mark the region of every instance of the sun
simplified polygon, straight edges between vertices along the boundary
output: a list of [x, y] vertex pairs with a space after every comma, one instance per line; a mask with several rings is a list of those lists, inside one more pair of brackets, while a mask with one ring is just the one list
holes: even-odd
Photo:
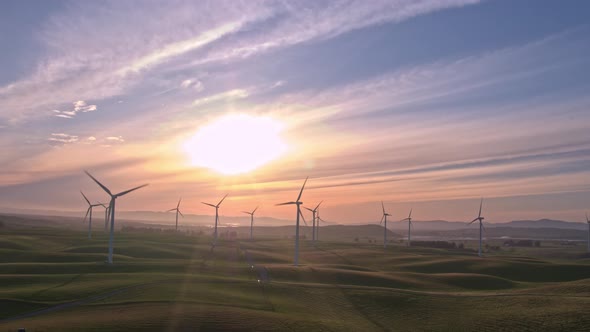
[[192, 165], [211, 169], [220, 173], [230, 175], [245, 173], [256, 169], [282, 155], [287, 148], [280, 135], [284, 127], [282, 123], [270, 117], [254, 116], [243, 114], [231, 114], [220, 118], [199, 129], [196, 134], [187, 140], [183, 147], [190, 159]]

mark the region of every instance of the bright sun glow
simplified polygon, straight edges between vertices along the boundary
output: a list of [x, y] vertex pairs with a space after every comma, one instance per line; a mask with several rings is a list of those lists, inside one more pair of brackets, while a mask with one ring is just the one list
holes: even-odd
[[283, 128], [282, 124], [276, 120], [268, 117], [259, 117], [242, 114], [232, 114], [221, 118], [200, 129], [195, 135], [185, 142], [184, 147], [193, 165], [209, 168], [224, 174], [237, 174], [251, 171], [279, 157], [286, 149], [286, 144], [282, 141], [280, 134]]

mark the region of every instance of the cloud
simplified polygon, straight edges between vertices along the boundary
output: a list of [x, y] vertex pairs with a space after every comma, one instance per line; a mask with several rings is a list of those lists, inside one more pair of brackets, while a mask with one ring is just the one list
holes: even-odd
[[224, 92], [198, 99], [193, 101], [192, 106], [202, 106], [218, 102], [229, 101], [246, 98], [249, 96], [249, 91], [242, 89], [236, 89]]
[[85, 101], [79, 100], [75, 102], [72, 103], [74, 107], [72, 111], [67, 111], [53, 110], [54, 116], [57, 117], [66, 118], [70, 119], [77, 115], [77, 113], [81, 112], [83, 113], [95, 111], [97, 110], [97, 106], [95, 105], [88, 105]]
[[187, 89], [190, 88], [196, 91], [197, 92], [201, 92], [204, 88], [204, 87], [201, 81], [194, 79], [187, 79], [183, 81], [182, 80], [181, 86], [183, 89]]
[[121, 143], [125, 141], [122, 136], [110, 136], [105, 138], [105, 140], [109, 142], [121, 142]]
[[47, 139], [50, 143], [60, 145], [74, 143], [78, 142], [79, 138], [75, 135], [71, 135], [63, 133], [52, 133], [50, 137]]
[[74, 112], [89, 112], [94, 111], [97, 109], [96, 105], [86, 105], [88, 104], [84, 101], [83, 101], [80, 100], [73, 103], [74, 105]]

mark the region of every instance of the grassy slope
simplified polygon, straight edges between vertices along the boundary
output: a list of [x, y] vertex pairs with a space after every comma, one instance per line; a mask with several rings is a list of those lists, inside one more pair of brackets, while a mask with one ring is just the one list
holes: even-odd
[[[116, 294], [79, 306], [14, 321], [0, 322], [0, 331], [21, 326], [43, 330], [139, 330], [170, 331], [188, 328], [199, 330], [406, 330], [410, 331], [423, 330], [578, 330], [590, 325], [583, 308], [590, 307], [590, 265], [587, 259], [544, 259], [505, 253], [480, 259], [470, 252], [394, 246], [384, 249], [378, 245], [323, 242], [314, 247], [308, 242], [302, 242], [301, 267], [292, 267], [293, 247], [291, 239], [269, 239], [252, 242], [223, 242], [212, 252], [206, 237], [190, 237], [171, 234], [116, 234], [115, 266], [104, 265], [107, 237], [98, 230], [90, 242], [82, 232], [41, 228], [30, 228], [25, 230], [0, 230], [0, 319], [119, 290]], [[266, 269], [271, 280], [268, 284], [258, 283], [257, 269]], [[246, 250], [257, 266], [254, 270], [246, 263]]]

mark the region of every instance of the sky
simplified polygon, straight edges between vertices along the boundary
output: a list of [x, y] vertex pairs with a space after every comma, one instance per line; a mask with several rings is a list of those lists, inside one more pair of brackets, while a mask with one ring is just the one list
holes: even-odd
[[259, 215], [294, 220], [295, 207], [274, 204], [295, 200], [305, 177], [309, 178], [301, 200], [311, 208], [322, 200], [321, 218], [338, 223], [370, 223], [380, 221], [382, 200], [394, 220], [405, 218], [412, 207], [415, 220], [467, 221], [476, 217], [480, 198], [484, 197], [484, 215], [489, 222], [547, 218], [582, 222], [590, 204], [590, 5], [588, 1], [479, 1], [475, 0], [377, 1], [53, 1], [5, 0], [0, 2], [0, 189], [0, 210], [10, 208], [86, 211], [80, 189], [93, 201], [106, 201], [106, 194], [82, 172], [87, 170], [116, 193], [144, 183], [151, 184], [118, 200], [118, 210], [163, 211], [174, 207], [181, 196], [183, 213], [214, 214], [214, 210], [200, 202], [215, 203], [229, 192], [219, 214], [237, 217], [259, 205]]

